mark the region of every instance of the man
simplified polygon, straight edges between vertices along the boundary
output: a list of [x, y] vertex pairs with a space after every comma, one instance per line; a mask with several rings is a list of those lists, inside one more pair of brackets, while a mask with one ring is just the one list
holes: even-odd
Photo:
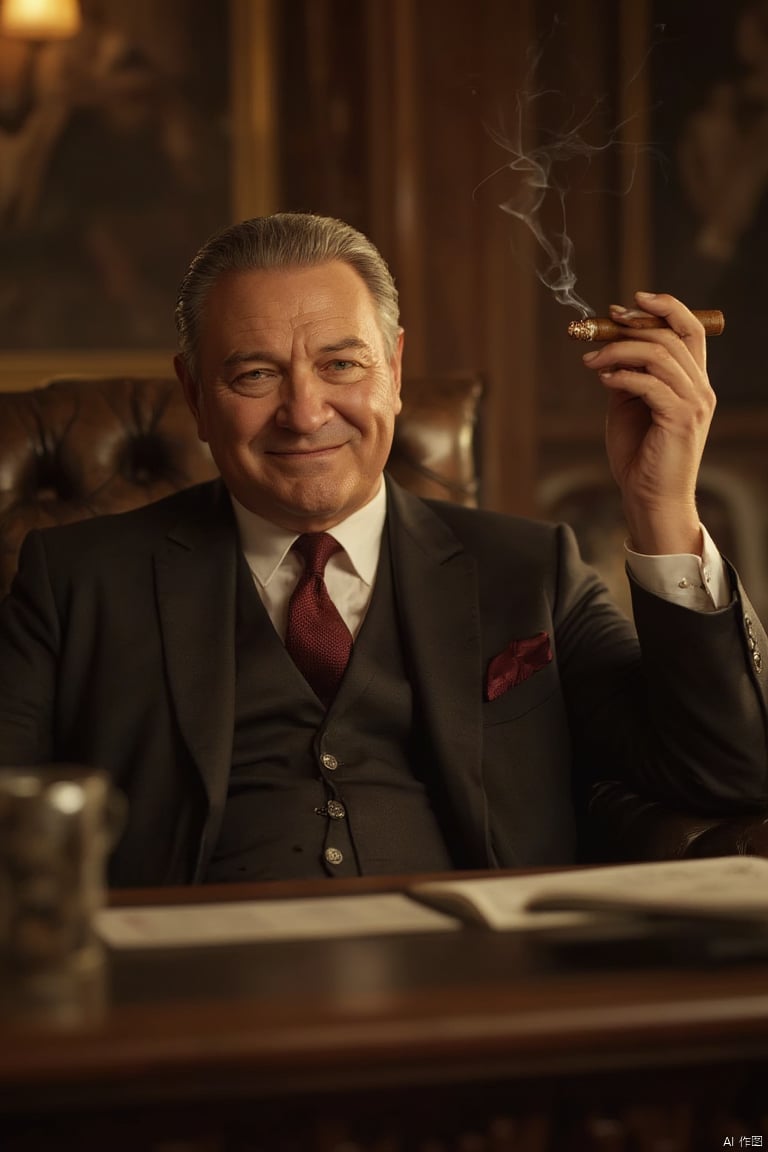
[[284, 213], [232, 226], [206, 244], [192, 262], [179, 292], [176, 370], [203, 440], [208, 441], [222, 477], [138, 511], [28, 535], [13, 590], [0, 611], [0, 747], [5, 762], [79, 761], [104, 766], [129, 799], [128, 825], [111, 861], [110, 883], [129, 885], [567, 863], [575, 858], [586, 802], [595, 780], [618, 778], [652, 798], [711, 812], [733, 812], [767, 800], [764, 636], [736, 578], [700, 526], [695, 503], [696, 475], [715, 401], [706, 376], [704, 330], [684, 305], [670, 296], [638, 294], [638, 309], [667, 321], [659, 330], [632, 330], [638, 311], [612, 310], [628, 336], [585, 355], [608, 394], [608, 450], [628, 520], [635, 615], [642, 645], [579, 555], [569, 529], [416, 499], [382, 476], [400, 402], [402, 343], [395, 284], [368, 239], [336, 220]]

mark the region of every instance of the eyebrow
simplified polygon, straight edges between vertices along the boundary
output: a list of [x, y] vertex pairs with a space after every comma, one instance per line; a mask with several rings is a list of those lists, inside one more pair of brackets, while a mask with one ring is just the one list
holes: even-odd
[[226, 357], [223, 363], [224, 367], [236, 366], [247, 362], [258, 361], [273, 363], [275, 358], [270, 354], [257, 350], [253, 351], [235, 352]]
[[[355, 349], [370, 353], [370, 347], [367, 342], [357, 337], [350, 336], [333, 343], [322, 346], [318, 351], [318, 355], [326, 355]], [[223, 367], [233, 367], [244, 363], [258, 361], [274, 363], [275, 359], [274, 355], [258, 350], [231, 353], [223, 362]]]
[[352, 349], [357, 349], [368, 352], [370, 351], [370, 347], [366, 341], [356, 337], [347, 337], [337, 342], [322, 346], [319, 350], [319, 354], [329, 354]]

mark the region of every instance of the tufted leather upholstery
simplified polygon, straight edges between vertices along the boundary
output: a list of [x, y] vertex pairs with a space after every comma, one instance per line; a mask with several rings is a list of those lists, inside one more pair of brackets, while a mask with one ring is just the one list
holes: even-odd
[[670, 809], [655, 801], [650, 801], [629, 792], [623, 784], [611, 781], [598, 785], [592, 797], [590, 827], [591, 848], [596, 858], [606, 861], [656, 860], [734, 855], [753, 855], [768, 856], [768, 810], [763, 809], [743, 815], [721, 818]]
[[[0, 597], [10, 585], [22, 539], [29, 529], [137, 507], [217, 474], [208, 449], [200, 441], [176, 380], [115, 377], [95, 380], [65, 378], [33, 391], [0, 393]], [[474, 505], [478, 496], [473, 435], [482, 386], [477, 378], [458, 377], [433, 380], [412, 380], [405, 385], [389, 469], [402, 485], [417, 493]]]

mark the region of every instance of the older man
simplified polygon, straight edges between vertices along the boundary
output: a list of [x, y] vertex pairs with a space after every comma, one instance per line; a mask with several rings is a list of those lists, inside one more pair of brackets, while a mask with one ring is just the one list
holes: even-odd
[[575, 859], [586, 798], [596, 780], [620, 777], [647, 796], [706, 811], [734, 811], [768, 800], [765, 675], [757, 654], [765, 638], [735, 576], [700, 526], [695, 503], [696, 475], [715, 401], [706, 376], [704, 331], [685, 305], [670, 297], [638, 294], [637, 307], [667, 321], [661, 329], [632, 329], [637, 311], [613, 310], [627, 336], [584, 357], [609, 395], [608, 452], [624, 500], [638, 639], [578, 552], [569, 529], [416, 499], [399, 489], [384, 473], [400, 399], [403, 344], [395, 286], [382, 258], [366, 238], [338, 220], [284, 213], [232, 226], [208, 242], [193, 260], [179, 292], [176, 370], [203, 440], [208, 441], [222, 478], [131, 513], [29, 535], [13, 590], [0, 611], [0, 754], [6, 762], [81, 761], [105, 766], [129, 798], [129, 822], [110, 866], [113, 885], [383, 873], [566, 863]]

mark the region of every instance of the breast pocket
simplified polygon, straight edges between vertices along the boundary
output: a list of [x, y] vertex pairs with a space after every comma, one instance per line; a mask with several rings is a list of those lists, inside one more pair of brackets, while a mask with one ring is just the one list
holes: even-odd
[[521, 683], [510, 688], [495, 700], [483, 702], [483, 722], [486, 727], [502, 724], [515, 720], [545, 703], [560, 691], [560, 683], [556, 665], [553, 661], [534, 673]]

